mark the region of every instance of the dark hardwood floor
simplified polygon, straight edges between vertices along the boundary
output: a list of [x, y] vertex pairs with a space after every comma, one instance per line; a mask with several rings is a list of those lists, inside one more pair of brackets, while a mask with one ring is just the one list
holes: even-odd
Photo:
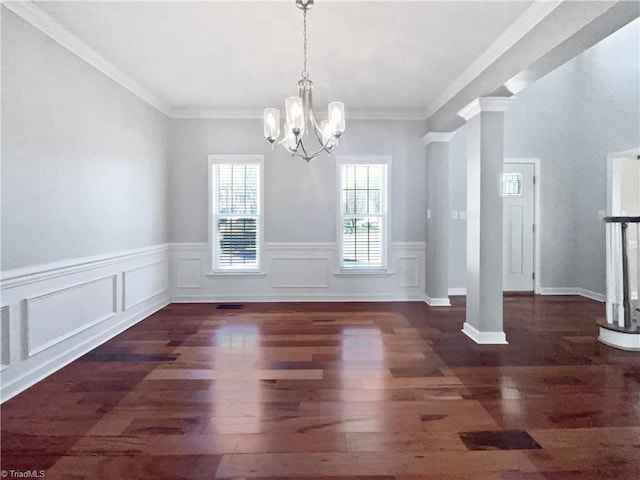
[[464, 318], [464, 299], [455, 299], [452, 308], [430, 308], [421, 303], [301, 303], [247, 304], [239, 309], [217, 309], [215, 304], [171, 305], [2, 405], [2, 470], [44, 470], [46, 479], [204, 479], [281, 478], [409, 480], [479, 480], [640, 479], [640, 355], [613, 349], [597, 343], [595, 318], [603, 315], [603, 304], [576, 297], [505, 297], [506, 346], [478, 346], [460, 332]]

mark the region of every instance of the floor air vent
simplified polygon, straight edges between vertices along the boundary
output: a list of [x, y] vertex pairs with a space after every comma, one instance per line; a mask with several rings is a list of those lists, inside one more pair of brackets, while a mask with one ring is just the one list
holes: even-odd
[[221, 304], [217, 306], [216, 309], [229, 310], [234, 310], [241, 309], [245, 306], [241, 304]]

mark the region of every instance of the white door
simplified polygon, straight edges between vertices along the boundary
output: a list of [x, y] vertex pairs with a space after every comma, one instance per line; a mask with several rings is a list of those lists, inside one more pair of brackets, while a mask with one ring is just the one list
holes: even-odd
[[502, 182], [503, 206], [503, 291], [534, 291], [534, 207], [535, 203], [534, 180], [534, 163], [504, 163]]

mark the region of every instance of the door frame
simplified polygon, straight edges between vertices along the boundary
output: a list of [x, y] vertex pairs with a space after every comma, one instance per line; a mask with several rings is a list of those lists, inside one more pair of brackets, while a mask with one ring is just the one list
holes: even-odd
[[614, 192], [618, 192], [620, 187], [617, 183], [617, 178], [613, 175], [614, 165], [615, 161], [620, 158], [625, 158], [640, 155], [640, 148], [636, 148], [634, 149], [612, 153], [607, 155], [607, 187], [606, 210], [606, 216], [611, 216], [613, 213], [613, 202]]
[[[614, 213], [614, 206], [618, 210], [620, 201], [620, 193], [621, 188], [619, 175], [614, 175], [616, 167], [617, 160], [625, 158], [635, 157], [640, 161], [640, 148], [635, 148], [629, 150], [607, 154], [606, 205], [605, 216], [614, 216], [621, 215], [620, 211], [615, 211]], [[630, 291], [630, 297], [637, 300], [637, 296], [634, 298], [634, 292]], [[636, 295], [640, 295], [640, 286], [638, 287], [639, 292]], [[599, 215], [601, 219], [604, 216]], [[606, 293], [604, 302], [606, 302]]]
[[541, 206], [540, 196], [541, 186], [541, 179], [540, 158], [504, 158], [503, 163], [518, 164], [531, 164], [534, 168], [534, 226], [533, 237], [534, 247], [533, 251], [534, 259], [534, 294], [540, 294], [541, 286], [541, 248], [539, 238], [540, 238], [541, 224], [540, 220]]

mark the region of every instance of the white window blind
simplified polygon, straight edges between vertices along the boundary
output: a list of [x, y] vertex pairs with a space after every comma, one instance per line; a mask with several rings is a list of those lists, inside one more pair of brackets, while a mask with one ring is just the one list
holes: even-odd
[[261, 167], [259, 163], [241, 163], [212, 163], [212, 225], [213, 269], [218, 271], [229, 270], [259, 270], [260, 264], [260, 255], [261, 207], [260, 203]]
[[342, 164], [341, 169], [341, 195], [342, 239], [341, 268], [386, 268], [386, 247], [385, 243], [386, 215], [386, 165], [378, 164], [371, 165], [359, 164]]

